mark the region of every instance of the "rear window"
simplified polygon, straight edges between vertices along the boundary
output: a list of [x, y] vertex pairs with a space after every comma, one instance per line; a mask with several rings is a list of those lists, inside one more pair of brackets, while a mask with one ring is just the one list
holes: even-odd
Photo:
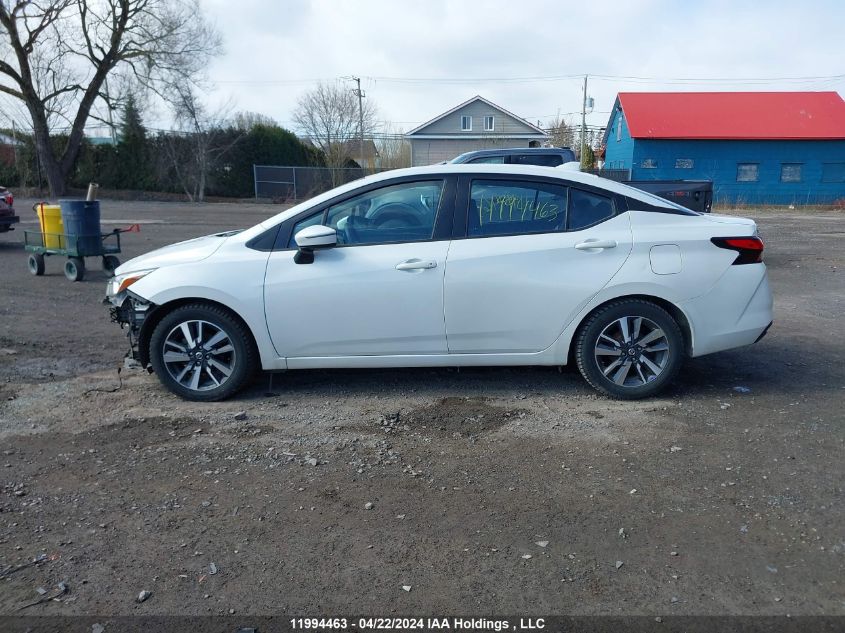
[[564, 162], [562, 157], [558, 154], [526, 154], [522, 155], [512, 155], [511, 160], [512, 164], [520, 164], [555, 167], [560, 165]]

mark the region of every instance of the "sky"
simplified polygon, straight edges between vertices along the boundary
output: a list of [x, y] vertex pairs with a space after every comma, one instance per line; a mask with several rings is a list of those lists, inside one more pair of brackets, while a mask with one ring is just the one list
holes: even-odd
[[210, 64], [208, 102], [265, 114], [297, 132], [291, 116], [301, 95], [320, 81], [340, 82], [351, 90], [355, 84], [342, 77], [359, 76], [367, 98], [377, 107], [384, 131], [407, 131], [478, 94], [533, 123], [547, 126], [558, 113], [571, 122], [580, 122], [583, 76], [588, 73], [588, 93], [596, 104], [587, 118], [588, 125], [604, 126], [618, 91], [755, 90], [836, 90], [845, 95], [845, 52], [842, 26], [845, 22], [845, 3], [839, 1], [631, 0], [575, 2], [540, 0], [200, 0], [206, 16], [223, 35], [225, 52]]

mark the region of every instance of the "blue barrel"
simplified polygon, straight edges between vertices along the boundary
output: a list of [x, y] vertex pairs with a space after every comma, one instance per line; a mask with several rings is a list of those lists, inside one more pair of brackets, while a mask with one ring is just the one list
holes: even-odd
[[76, 248], [79, 256], [102, 255], [102, 245], [99, 201], [71, 200], [60, 200], [62, 220], [68, 249]]

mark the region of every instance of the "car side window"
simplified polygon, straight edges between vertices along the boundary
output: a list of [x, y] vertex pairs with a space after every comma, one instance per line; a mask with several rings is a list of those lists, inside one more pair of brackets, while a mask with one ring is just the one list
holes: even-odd
[[555, 167], [561, 165], [563, 160], [559, 154], [537, 154], [515, 155], [511, 157], [512, 164], [520, 164]]
[[570, 191], [568, 213], [568, 230], [575, 231], [588, 227], [614, 216], [614, 207], [609, 197], [573, 188]]
[[373, 190], [350, 198], [331, 206], [324, 212], [319, 212], [302, 219], [293, 226], [289, 247], [296, 248], [295, 234], [304, 228], [322, 223], [337, 230], [338, 245], [370, 245], [403, 242], [425, 241], [432, 238], [437, 214], [441, 201], [444, 184], [443, 180], [430, 180], [396, 184]]
[[497, 156], [486, 156], [475, 158], [467, 162], [474, 164], [500, 164], [504, 163], [504, 155], [499, 155]]
[[472, 181], [470, 196], [470, 205], [468, 217], [468, 236], [485, 236], [527, 234], [563, 231], [566, 227], [567, 187], [551, 184], [515, 181]]

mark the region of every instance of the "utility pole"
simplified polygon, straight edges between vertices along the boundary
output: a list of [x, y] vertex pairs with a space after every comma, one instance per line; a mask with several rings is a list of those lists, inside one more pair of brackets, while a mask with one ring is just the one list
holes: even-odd
[[584, 78], [582, 108], [582, 113], [580, 148], [580, 158], [581, 166], [583, 169], [585, 158], [586, 123], [587, 93], [587, 89], [588, 75], [585, 74]]
[[361, 82], [360, 77], [351, 76], [351, 79], [357, 83], [357, 89], [353, 90], [353, 93], [358, 97], [359, 109], [359, 150], [362, 162], [364, 162], [364, 131], [363, 108], [362, 100], [365, 95], [361, 89]]

